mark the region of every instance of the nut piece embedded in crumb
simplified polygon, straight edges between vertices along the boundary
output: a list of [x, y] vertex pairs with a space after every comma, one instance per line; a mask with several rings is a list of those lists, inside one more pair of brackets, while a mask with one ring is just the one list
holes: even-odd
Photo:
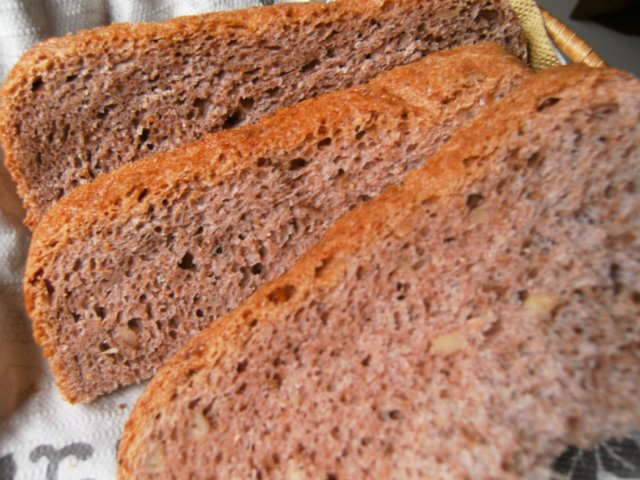
[[451, 333], [442, 335], [436, 338], [433, 343], [430, 352], [435, 355], [449, 355], [464, 349], [469, 345], [464, 335], [461, 332], [457, 331]]
[[145, 465], [147, 472], [152, 472], [160, 470], [163, 464], [165, 459], [165, 455], [164, 446], [161, 444], [152, 442], [149, 446], [149, 449], [145, 461]]
[[210, 432], [211, 428], [211, 424], [208, 418], [204, 414], [201, 410], [196, 410], [194, 418], [195, 424], [192, 433], [195, 438], [202, 438], [206, 436]]
[[298, 462], [292, 460], [289, 464], [286, 477], [287, 480], [307, 480], [310, 479]]
[[132, 330], [126, 326], [120, 326], [116, 328], [116, 338], [120, 339], [128, 346], [134, 348], [138, 345], [139, 341], [138, 335]]
[[559, 303], [557, 296], [544, 292], [536, 292], [529, 295], [524, 302], [524, 310], [537, 317], [543, 317], [549, 315]]

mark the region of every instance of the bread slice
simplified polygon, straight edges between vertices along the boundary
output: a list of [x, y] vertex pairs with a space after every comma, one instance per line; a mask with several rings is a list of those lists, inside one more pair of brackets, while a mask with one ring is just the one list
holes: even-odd
[[501, 41], [520, 57], [525, 57], [525, 39], [507, 0], [344, 0], [329, 4], [313, 3], [275, 6], [181, 18], [161, 23], [119, 24], [46, 41], [28, 52], [11, 73], [3, 87], [0, 117], [0, 139], [7, 153], [6, 164], [13, 176], [28, 213], [26, 223], [33, 229], [50, 205], [74, 188], [127, 162], [200, 138], [206, 133], [257, 121], [276, 109], [328, 91], [363, 83], [394, 66], [411, 62], [431, 52], [483, 40]]
[[367, 85], [313, 99], [280, 112], [261, 123], [219, 133], [182, 148], [127, 165], [75, 190], [51, 209], [34, 233], [26, 268], [25, 300], [34, 328], [64, 395], [72, 402], [86, 402], [115, 388], [150, 377], [161, 363], [195, 333], [246, 299], [259, 285], [282, 274], [341, 214], [376, 195], [385, 185], [400, 180], [410, 168], [419, 164], [449, 137], [452, 131], [529, 75], [528, 69], [496, 44], [482, 44], [439, 53], [382, 75]]
[[627, 73], [576, 66], [549, 70], [526, 82], [509, 98], [484, 112], [404, 182], [346, 215], [283, 277], [262, 287], [246, 303], [208, 328], [159, 371], [133, 410], [120, 446], [120, 479], [174, 478], [471, 479], [549, 478], [548, 466], [567, 444], [583, 445], [640, 427], [640, 256], [640, 82]]

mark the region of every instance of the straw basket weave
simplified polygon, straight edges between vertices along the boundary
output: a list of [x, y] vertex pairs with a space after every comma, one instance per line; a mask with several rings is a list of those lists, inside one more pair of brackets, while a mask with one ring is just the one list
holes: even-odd
[[551, 14], [541, 9], [542, 18], [543, 18], [548, 35], [553, 41], [561, 52], [571, 61], [577, 63], [582, 63], [592, 67], [605, 67], [606, 65], [602, 58], [586, 42], [567, 26]]

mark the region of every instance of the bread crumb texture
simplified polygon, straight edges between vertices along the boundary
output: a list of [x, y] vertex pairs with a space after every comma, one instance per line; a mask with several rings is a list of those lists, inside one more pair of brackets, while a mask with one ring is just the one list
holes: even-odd
[[[567, 444], [584, 445], [640, 427], [640, 324], [637, 319], [640, 312], [640, 196], [640, 82], [625, 73], [574, 66], [550, 70], [535, 77], [460, 132], [421, 168], [409, 174], [405, 182], [349, 213], [283, 277], [264, 286], [245, 303], [194, 339], [157, 374], [133, 411], [120, 446], [120, 478], [307, 478], [338, 479], [425, 478], [490, 479], [549, 478], [549, 465]], [[170, 452], [157, 461], [158, 452]]]
[[[42, 345], [62, 392], [72, 401], [89, 401], [118, 387], [149, 378], [164, 361], [198, 331], [245, 300], [257, 287], [285, 272], [303, 252], [316, 242], [334, 221], [349, 210], [375, 197], [385, 185], [400, 181], [410, 169], [422, 164], [456, 129], [505, 94], [530, 74], [527, 68], [494, 43], [449, 50], [386, 73], [369, 84], [304, 102], [281, 112], [255, 126], [246, 126], [214, 135], [199, 142], [125, 166], [75, 190], [49, 212], [34, 233], [25, 276], [25, 299], [38, 342]], [[290, 292], [285, 289], [276, 295], [286, 298]]]

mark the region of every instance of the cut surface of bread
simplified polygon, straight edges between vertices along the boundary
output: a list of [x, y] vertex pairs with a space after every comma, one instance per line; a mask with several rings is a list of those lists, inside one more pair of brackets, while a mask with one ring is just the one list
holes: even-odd
[[246, 299], [259, 285], [280, 275], [343, 213], [378, 194], [385, 185], [401, 180], [409, 169], [420, 164], [450, 136], [451, 132], [531, 74], [526, 67], [496, 44], [481, 44], [439, 53], [382, 75], [365, 86], [325, 95], [282, 111], [260, 123], [214, 134], [196, 143], [125, 166], [73, 191], [50, 210], [34, 233], [25, 274], [25, 300], [38, 343], [42, 346], [63, 394], [71, 401], [85, 402], [121, 386], [147, 378], [192, 335]]
[[313, 3], [275, 6], [180, 18], [162, 23], [118, 24], [46, 41], [25, 54], [3, 85], [0, 115], [0, 139], [6, 151], [6, 164], [16, 181], [27, 212], [26, 224], [33, 229], [50, 205], [77, 186], [128, 162], [199, 138], [206, 133], [256, 121], [277, 109], [328, 91], [364, 83], [380, 72], [415, 60], [431, 52], [489, 39], [508, 45], [514, 54], [525, 57], [525, 39], [506, 0], [344, 0], [327, 4]]
[[483, 113], [398, 186], [389, 187], [379, 197], [347, 214], [286, 274], [258, 290], [245, 304], [217, 321], [180, 351], [154, 378], [135, 407], [120, 445], [120, 479], [167, 478], [485, 479], [549, 478], [549, 464], [568, 444], [583, 445], [640, 427], [640, 257], [640, 82], [626, 73], [575, 66], [550, 70], [524, 82], [516, 92]]

